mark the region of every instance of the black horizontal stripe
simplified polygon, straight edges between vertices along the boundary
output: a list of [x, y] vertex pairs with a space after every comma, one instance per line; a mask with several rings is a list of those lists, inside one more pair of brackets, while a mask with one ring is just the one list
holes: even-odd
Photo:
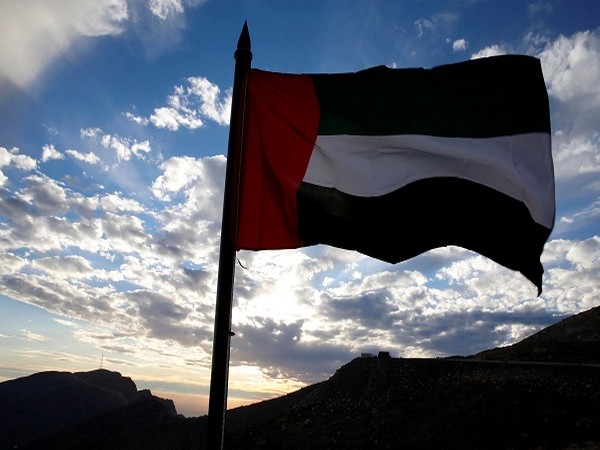
[[524, 204], [493, 189], [459, 178], [446, 177], [421, 180], [389, 194], [379, 197], [356, 197], [333, 189], [302, 183], [297, 194], [298, 220], [298, 234], [304, 245], [324, 244], [356, 251], [390, 263], [401, 262], [434, 248], [455, 245], [477, 252], [510, 269], [520, 272], [537, 286], [540, 293], [543, 270], [540, 260], [544, 245], [551, 231], [533, 220]]
[[539, 60], [532, 57], [521, 55], [506, 55], [473, 60], [426, 69], [394, 69], [381, 66], [354, 73], [311, 75], [320, 105], [320, 118], [319, 135], [349, 134], [354, 135], [380, 135], [417, 134], [452, 137], [489, 137], [536, 132], [550, 132], [550, 122], [548, 98]]

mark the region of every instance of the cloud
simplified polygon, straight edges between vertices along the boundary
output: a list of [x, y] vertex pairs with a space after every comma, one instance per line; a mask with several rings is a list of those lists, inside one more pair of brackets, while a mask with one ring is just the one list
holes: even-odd
[[420, 38], [425, 32], [425, 31], [433, 29], [434, 25], [433, 21], [429, 19], [425, 18], [419, 18], [413, 23], [417, 30], [417, 34]]
[[115, 194], [110, 194], [99, 197], [98, 201], [98, 205], [105, 211], [113, 213], [121, 213], [128, 212], [141, 213], [145, 212], [144, 207], [138, 202], [132, 199], [124, 198], [120, 195], [113, 193]]
[[203, 121], [197, 116], [195, 111], [184, 111], [171, 107], [161, 107], [155, 109], [153, 114], [150, 116], [149, 120], [156, 128], [165, 128], [172, 131], [178, 130], [180, 126], [190, 129], [195, 129], [200, 127], [203, 125]]
[[[141, 141], [141, 142], [136, 139], [126, 138], [115, 134], [103, 133], [100, 128], [94, 128], [80, 129], [80, 137], [88, 139], [95, 139], [100, 138], [100, 146], [114, 151], [118, 162], [128, 161], [133, 157], [144, 160], [147, 154], [151, 153], [151, 146], [149, 140]], [[73, 150], [68, 153], [79, 160], [83, 160], [92, 164], [99, 162], [99, 158], [92, 154], [84, 155]]]
[[[19, 170], [29, 171], [37, 169], [37, 164], [36, 160], [26, 155], [19, 154], [19, 149], [15, 147], [9, 150], [3, 147], [0, 147], [0, 169], [6, 167], [6, 168], [13, 167]], [[0, 187], [8, 186], [10, 179], [0, 170]]]
[[64, 159], [64, 155], [63, 155], [58, 151], [55, 148], [53, 144], [48, 144], [43, 146], [42, 151], [42, 162], [46, 162], [50, 160]]
[[40, 269], [56, 276], [80, 277], [81, 276], [87, 277], [94, 270], [88, 260], [80, 256], [74, 255], [68, 255], [64, 257], [45, 257], [36, 260], [32, 266], [34, 268]]
[[27, 171], [37, 169], [37, 164], [36, 160], [26, 155], [19, 154], [19, 148], [12, 148], [10, 151], [3, 147], [0, 147], [0, 168], [8, 166], [12, 166], [18, 169]]
[[49, 66], [85, 39], [107, 36], [117, 36], [129, 31], [141, 42], [149, 56], [157, 54], [179, 41], [181, 31], [185, 24], [184, 19], [185, 8], [201, 5], [204, 0], [97, 0], [91, 1], [69, 0], [29, 0], [25, 1], [0, 1], [0, 29], [4, 35], [11, 38], [0, 40], [0, 86], [5, 83], [25, 89], [37, 80]]
[[549, 94], [561, 101], [571, 103], [574, 109], [579, 110], [582, 117], [589, 112], [596, 111], [600, 108], [600, 91], [597, 87], [600, 80], [600, 37], [596, 32], [584, 31], [575, 34], [569, 37], [561, 36], [551, 43], [547, 47], [539, 56], [542, 62], [544, 73], [548, 86]]
[[471, 59], [475, 59], [501, 55], [507, 54], [508, 52], [502, 45], [494, 44], [483, 49], [471, 55]]
[[555, 173], [557, 180], [557, 192], [571, 197], [585, 193], [600, 192], [600, 187], [597, 178], [600, 171], [598, 163], [600, 159], [600, 116], [596, 113], [600, 108], [600, 92], [596, 88], [600, 83], [600, 36], [597, 31], [582, 31], [569, 36], [560, 36], [553, 41], [549, 41], [539, 55], [553, 111], [553, 146]]
[[203, 126], [206, 119], [211, 120], [220, 125], [229, 125], [232, 92], [230, 88], [222, 94], [219, 87], [204, 77], [188, 77], [185, 85], [174, 86], [173, 94], [168, 97], [167, 106], [156, 108], [153, 113], [148, 119], [136, 116], [130, 113], [125, 113], [126, 116], [137, 123], [144, 124], [147, 120], [156, 127], [175, 131], [182, 127], [190, 129], [195, 129]]
[[91, 165], [99, 164], [100, 159], [97, 155], [91, 152], [84, 154], [72, 149], [69, 149], [64, 152], [69, 155], [75, 159], [79, 161], [85, 162]]
[[152, 191], [157, 198], [163, 201], [170, 201], [173, 194], [177, 194], [185, 188], [189, 188], [198, 183], [202, 183], [204, 189], [208, 192], [213, 193], [222, 181], [221, 176], [215, 176], [216, 174], [223, 175], [224, 166], [226, 162], [223, 156], [210, 157], [200, 160], [190, 157], [185, 156], [183, 157], [174, 157], [162, 163], [159, 168], [163, 171], [163, 174], [156, 178], [152, 185]]
[[459, 15], [455, 13], [442, 12], [426, 18], [420, 18], [414, 21], [413, 24], [417, 31], [417, 36], [421, 37], [428, 33], [446, 32], [450, 31], [459, 19]]
[[126, 112], [122, 114], [130, 120], [142, 126], [147, 126], [149, 122], [149, 119], [144, 117], [137, 116], [130, 112]]
[[94, 138], [98, 136], [98, 135], [102, 133], [101, 129], [97, 127], [88, 127], [90, 128], [82, 129], [80, 131], [80, 136], [83, 138]]
[[468, 43], [464, 38], [460, 39], [459, 39], [452, 42], [452, 48], [454, 52], [463, 51], [467, 49]]
[[115, 135], [106, 134], [102, 136], [101, 141], [103, 147], [113, 149], [116, 153], [118, 161], [126, 161], [130, 160], [132, 156], [143, 159], [145, 154], [151, 151], [150, 144], [148, 140], [140, 142], [134, 139], [125, 138]]
[[10, 36], [10, 39], [1, 39], [0, 44], [0, 84], [4, 79], [23, 89], [36, 80], [40, 73], [57, 58], [68, 50], [77, 41], [84, 37], [116, 35], [122, 32], [124, 24], [128, 17], [126, 0], [99, 0], [92, 2], [83, 2], [76, 0], [54, 0], [50, 2], [43, 0], [30, 0], [25, 2], [0, 2], [0, 28], [5, 36]]
[[150, 10], [152, 14], [158, 17], [163, 20], [167, 19], [170, 15], [174, 15], [183, 13], [183, 6], [181, 0], [150, 0], [149, 5]]
[[25, 329], [21, 329], [21, 336], [25, 339], [29, 341], [46, 341], [46, 338], [43, 336]]

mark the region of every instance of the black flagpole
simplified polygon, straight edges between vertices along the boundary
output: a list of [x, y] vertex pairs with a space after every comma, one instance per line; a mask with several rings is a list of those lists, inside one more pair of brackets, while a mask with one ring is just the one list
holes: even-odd
[[243, 124], [243, 110], [240, 106], [245, 95], [246, 78], [249, 70], [252, 57], [250, 38], [246, 21], [244, 23], [234, 56], [236, 62], [234, 75], [230, 124], [222, 220], [216, 306], [208, 416], [207, 445], [208, 450], [221, 450], [223, 446], [226, 410], [230, 351], [232, 306], [235, 263], [234, 229], [231, 228], [237, 223], [237, 190], [239, 170], [239, 160], [241, 141], [241, 131]]

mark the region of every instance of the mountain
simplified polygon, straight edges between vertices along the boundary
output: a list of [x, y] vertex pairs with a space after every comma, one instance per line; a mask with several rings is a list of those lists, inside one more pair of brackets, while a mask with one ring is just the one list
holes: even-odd
[[[600, 368], [598, 356], [598, 316], [600, 308], [594, 308], [545, 329], [513, 346], [491, 350], [463, 358], [411, 359], [383, 357], [356, 358], [340, 368], [329, 379], [281, 397], [227, 411], [225, 449], [487, 449], [600, 449]], [[41, 437], [19, 448], [28, 449], [94, 450], [107, 449], [205, 449], [207, 417], [186, 418], [168, 413], [160, 403], [144, 400], [116, 408], [69, 427]]]
[[38, 373], [28, 376], [0, 383], [0, 449], [12, 448], [73, 425], [79, 424], [104, 413], [142, 402], [156, 403], [167, 415], [176, 416], [176, 410], [172, 401], [154, 397], [149, 390], [137, 390], [135, 383], [129, 377], [124, 377], [119, 373], [101, 369], [88, 372], [79, 372], [75, 373], [52, 371]]
[[582, 363], [593, 363], [600, 364], [600, 306], [565, 319], [521, 341], [510, 346], [483, 351], [471, 357], [475, 359], [553, 362]]

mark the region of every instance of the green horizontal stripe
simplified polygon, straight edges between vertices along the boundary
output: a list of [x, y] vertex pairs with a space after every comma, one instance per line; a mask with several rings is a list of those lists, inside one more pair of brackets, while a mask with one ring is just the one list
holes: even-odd
[[539, 59], [521, 55], [506, 55], [468, 61], [426, 69], [393, 69], [381, 66], [354, 73], [334, 74], [311, 74], [320, 105], [319, 135], [335, 135], [339, 134], [364, 135], [418, 134], [451, 137], [489, 137], [538, 132], [550, 132], [550, 123], [548, 99]]

